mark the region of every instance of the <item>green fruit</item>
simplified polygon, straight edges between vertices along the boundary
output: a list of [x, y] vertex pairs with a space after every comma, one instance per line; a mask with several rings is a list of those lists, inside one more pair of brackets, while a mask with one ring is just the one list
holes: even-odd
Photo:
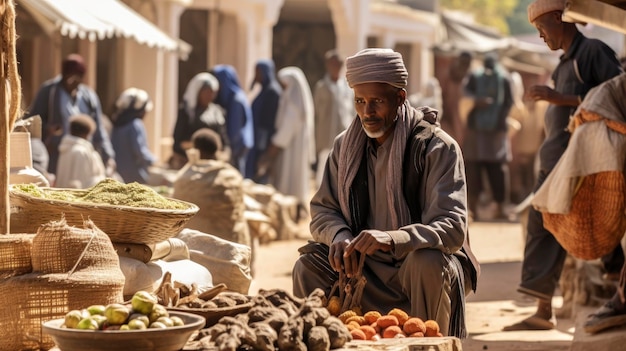
[[95, 319], [91, 318], [87, 318], [83, 319], [77, 324], [76, 329], [87, 330], [98, 330], [99, 328], [98, 322]]
[[150, 323], [148, 316], [138, 313], [135, 313], [131, 314], [129, 318], [128, 317], [129, 322], [136, 319], [141, 321], [145, 324], [146, 328]]
[[119, 330], [130, 330], [130, 328], [128, 324], [125, 324], [121, 325]]
[[184, 321], [180, 318], [181, 317], [175, 316], [170, 317], [175, 327], [176, 326], [182, 326], [184, 325]]
[[81, 309], [80, 312], [82, 313], [83, 319], [86, 318], [87, 318], [91, 317], [91, 313], [85, 308], [83, 309]]
[[152, 309], [152, 310], [148, 315], [150, 323], [152, 323], [159, 319], [161, 317], [169, 317], [169, 314], [167, 310], [164, 306], [159, 304], [155, 304]]
[[133, 296], [131, 300], [131, 304], [134, 311], [147, 315], [152, 311], [154, 304], [155, 306], [158, 302], [155, 296], [145, 291], [137, 291]]
[[135, 319], [128, 322], [128, 328], [131, 330], [140, 330], [147, 329], [146, 323], [145, 325], [144, 322], [139, 319]]
[[161, 317], [159, 317], [155, 322], [155, 323], [158, 322], [162, 323], [167, 327], [173, 327], [174, 325], [174, 323], [171, 318], [163, 316]]
[[107, 322], [107, 318], [103, 315], [94, 315], [90, 317], [90, 318], [96, 321], [98, 325], [98, 329], [102, 329], [104, 324]]
[[104, 312], [106, 307], [103, 305], [92, 305], [87, 308], [87, 310], [90, 314], [91, 316], [96, 315], [104, 315]]
[[154, 322], [148, 327], [151, 329], [164, 329], [168, 327], [163, 323], [161, 322]]
[[72, 310], [65, 315], [64, 323], [67, 328], [76, 328], [79, 322], [83, 319], [83, 315], [81, 311], [79, 310]]
[[115, 304], [109, 304], [106, 308], [104, 314], [109, 324], [115, 325], [122, 324], [126, 321], [129, 316], [130, 312], [126, 306], [119, 304], [113, 303]]

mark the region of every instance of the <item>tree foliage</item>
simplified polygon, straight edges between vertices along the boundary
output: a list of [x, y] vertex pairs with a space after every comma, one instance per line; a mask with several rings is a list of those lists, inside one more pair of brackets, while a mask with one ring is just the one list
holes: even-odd
[[[513, 14], [518, 7], [518, 2], [526, 0], [441, 0], [440, 4], [443, 8], [453, 10], [461, 10], [473, 14], [476, 22], [487, 26], [496, 28], [501, 34], [505, 35], [510, 33], [509, 24], [506, 19]], [[525, 15], [526, 8], [524, 6], [523, 10]]]
[[511, 15], [507, 18], [510, 34], [514, 35], [523, 34], [536, 33], [536, 30], [534, 26], [528, 22], [527, 11], [527, 6], [535, 0], [518, 0], [517, 6]]

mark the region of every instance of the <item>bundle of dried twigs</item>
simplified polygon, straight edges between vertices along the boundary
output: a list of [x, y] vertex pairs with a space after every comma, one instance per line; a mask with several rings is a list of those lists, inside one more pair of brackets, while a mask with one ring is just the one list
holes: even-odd
[[362, 273], [366, 255], [362, 254], [359, 259], [357, 274], [349, 278], [347, 276], [342, 270], [339, 274], [339, 278], [333, 286], [329, 294], [329, 299], [336, 295], [338, 290], [340, 306], [339, 314], [349, 310], [361, 309], [361, 305], [360, 303], [367, 280]]

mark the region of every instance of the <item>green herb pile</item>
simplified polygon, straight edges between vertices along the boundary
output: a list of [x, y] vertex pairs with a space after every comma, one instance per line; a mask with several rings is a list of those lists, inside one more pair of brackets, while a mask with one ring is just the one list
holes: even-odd
[[105, 179], [92, 187], [84, 190], [76, 190], [44, 189], [32, 184], [20, 184], [12, 186], [14, 189], [28, 194], [33, 197], [74, 202], [93, 203], [137, 207], [163, 209], [185, 209], [189, 208], [185, 204], [165, 198], [152, 188], [136, 182], [127, 184], [121, 183], [113, 179]]

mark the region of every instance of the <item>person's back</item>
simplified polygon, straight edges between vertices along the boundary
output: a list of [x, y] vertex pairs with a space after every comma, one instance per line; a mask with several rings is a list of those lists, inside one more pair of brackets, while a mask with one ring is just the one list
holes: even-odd
[[247, 168], [247, 159], [249, 151], [254, 147], [254, 129], [251, 109], [244, 91], [241, 88], [237, 74], [234, 68], [228, 65], [217, 65], [210, 72], [219, 80], [219, 90], [215, 102], [222, 107], [225, 111], [226, 124], [229, 141], [231, 145], [231, 164], [236, 168], [247, 178], [252, 178], [254, 170]]
[[105, 169], [99, 154], [95, 151], [89, 139], [95, 129], [95, 124], [89, 116], [83, 115], [75, 115], [70, 118], [70, 134], [64, 136], [59, 146], [59, 158], [55, 183], [55, 187], [64, 188], [87, 188], [96, 184], [106, 176]]
[[207, 128], [196, 131], [191, 139], [195, 147], [189, 151], [190, 157], [189, 162], [180, 172], [174, 184], [174, 190], [173, 197], [185, 201], [198, 205], [199, 211], [186, 225], [186, 227], [214, 235], [227, 240], [250, 246], [251, 244], [249, 231], [244, 216], [245, 206], [244, 202], [243, 179], [239, 171], [226, 162], [217, 159], [221, 145], [218, 134]]
[[[259, 60], [256, 65], [255, 70], [255, 77], [252, 86], [259, 83], [261, 90], [252, 102], [251, 108], [254, 124], [254, 147], [251, 151], [248, 160], [247, 170], [253, 174], [257, 174], [257, 163], [258, 159], [266, 150], [270, 144], [272, 136], [275, 130], [275, 124], [282, 88], [276, 76], [275, 66], [273, 60]], [[254, 179], [256, 183], [262, 184], [266, 184], [268, 180], [267, 177]]]
[[148, 167], [156, 161], [148, 146], [147, 134], [144, 126], [143, 119], [146, 113], [152, 110], [153, 105], [146, 91], [135, 88], [128, 88], [118, 98], [116, 102], [117, 111], [112, 117], [113, 130], [111, 134], [111, 139], [116, 155], [117, 170], [125, 183], [136, 182], [144, 184], [149, 181]]
[[286, 195], [291, 195], [298, 198], [299, 204], [303, 206], [310, 201], [310, 180], [311, 166], [315, 160], [314, 131], [314, 121], [313, 103], [310, 89], [305, 76], [301, 69], [290, 65], [280, 70], [278, 74], [279, 79], [284, 86], [276, 119], [276, 130], [266, 151], [261, 157], [258, 163], [258, 171], [257, 176], [270, 175], [270, 182], [277, 190]]

